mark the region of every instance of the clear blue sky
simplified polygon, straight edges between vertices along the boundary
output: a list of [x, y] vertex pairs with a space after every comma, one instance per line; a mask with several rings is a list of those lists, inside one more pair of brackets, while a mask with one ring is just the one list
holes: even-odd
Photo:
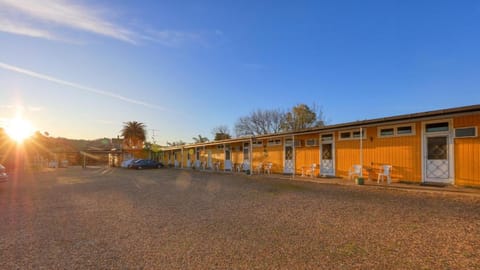
[[480, 1], [472, 1], [195, 1], [118, 1], [0, 0], [0, 122], [13, 117], [18, 110], [41, 131], [47, 131], [53, 136], [81, 138], [117, 137], [124, 121], [140, 121], [146, 123], [149, 130], [155, 129], [157, 142], [182, 140], [189, 142], [198, 134], [212, 138], [211, 128], [224, 124], [232, 129], [236, 120], [256, 109], [290, 108], [298, 103], [317, 104], [323, 108], [327, 123], [331, 124], [480, 103]]

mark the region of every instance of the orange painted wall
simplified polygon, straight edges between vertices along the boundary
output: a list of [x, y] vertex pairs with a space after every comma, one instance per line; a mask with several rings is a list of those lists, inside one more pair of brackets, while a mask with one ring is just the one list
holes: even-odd
[[264, 146], [266, 142], [265, 143], [264, 141], [262, 146], [255, 146], [255, 144], [252, 148], [252, 167], [255, 173], [255, 170], [259, 164], [265, 162], [266, 158], [264, 154]]
[[[387, 137], [378, 137], [377, 127], [372, 127], [366, 128], [366, 137], [363, 141], [363, 154], [364, 176], [375, 179], [380, 171], [382, 165], [392, 165], [392, 180], [395, 181], [405, 180], [406, 181], [421, 182], [422, 178], [422, 156], [421, 123], [417, 122], [415, 125], [415, 135]], [[349, 140], [338, 140], [339, 132], [335, 132], [335, 141], [336, 154], [335, 158], [336, 168], [336, 175], [343, 177], [348, 177], [348, 170], [355, 164], [360, 164], [360, 144], [359, 139]]]
[[243, 143], [232, 143], [234, 144], [230, 144], [231, 152], [231, 156], [232, 164], [242, 163], [243, 161]]
[[261, 162], [264, 165], [268, 163], [272, 163], [272, 173], [283, 173], [283, 139], [280, 145], [268, 145], [268, 140], [262, 140], [262, 146], [254, 146], [252, 149], [253, 162], [252, 167], [255, 173], [256, 172], [255, 168], [257, 168]]
[[213, 166], [215, 162], [219, 162], [219, 169], [222, 170], [223, 170], [224, 160], [225, 155], [224, 154], [224, 150], [223, 148], [219, 149], [217, 145], [209, 147], [209, 151], [210, 149], [212, 153], [212, 166]]
[[[210, 150], [214, 148], [210, 146], [211, 147], [204, 147], [206, 148], [200, 147], [202, 148], [198, 149], [199, 153], [199, 160], [201, 164], [202, 162], [208, 166], [207, 161], [208, 163], [208, 153]], [[196, 155], [194, 159], [196, 162]]]
[[[319, 134], [308, 134], [310, 135], [295, 136], [295, 140], [301, 140], [301, 146], [295, 146], [295, 174], [302, 174], [302, 167], [309, 167], [313, 164], [319, 164], [320, 160], [320, 149], [318, 144], [319, 142]], [[306, 139], [317, 139], [317, 145], [313, 146], [306, 146]]]
[[271, 162], [272, 164], [272, 173], [283, 173], [284, 162], [283, 161], [283, 150], [284, 152], [283, 139], [281, 145], [274, 145], [266, 146], [266, 152], [265, 163], [267, 163]]
[[[459, 185], [476, 186], [480, 186], [480, 138], [477, 133], [477, 137], [473, 138], [458, 138], [454, 139], [454, 146], [455, 178], [455, 184]], [[480, 114], [475, 115], [465, 116], [454, 118], [454, 128], [477, 126], [477, 131], [480, 129]]]
[[188, 166], [188, 157], [190, 153], [190, 166], [194, 166], [193, 165], [195, 161], [195, 148], [184, 148], [183, 153], [183, 164], [185, 168]]
[[173, 154], [173, 150], [170, 150], [165, 152], [165, 156], [166, 164], [169, 165], [173, 165], [174, 163]]

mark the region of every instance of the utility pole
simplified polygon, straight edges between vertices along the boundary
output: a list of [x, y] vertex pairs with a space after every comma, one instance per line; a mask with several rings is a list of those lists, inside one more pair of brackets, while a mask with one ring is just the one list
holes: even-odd
[[[157, 129], [150, 129], [152, 133], [152, 142], [149, 152], [149, 158], [152, 159], [153, 159], [152, 156], [153, 155], [152, 152], [152, 147], [157, 147], [155, 146], [156, 144], [155, 131], [160, 131]], [[158, 156], [159, 155], [155, 154], [155, 159], [158, 160]]]
[[150, 129], [152, 133], [152, 143], [155, 144], [156, 144], [155, 131], [161, 131], [157, 129]]

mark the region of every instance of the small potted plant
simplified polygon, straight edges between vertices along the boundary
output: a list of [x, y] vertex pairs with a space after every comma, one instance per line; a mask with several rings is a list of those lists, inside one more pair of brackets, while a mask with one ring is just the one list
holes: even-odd
[[364, 177], [359, 176], [359, 177], [356, 178], [355, 181], [357, 185], [364, 185]]

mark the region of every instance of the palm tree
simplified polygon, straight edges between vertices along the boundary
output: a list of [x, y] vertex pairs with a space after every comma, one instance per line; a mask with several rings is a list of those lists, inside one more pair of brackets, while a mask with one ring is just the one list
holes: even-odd
[[198, 137], [194, 137], [191, 139], [193, 139], [195, 143], [200, 143], [207, 142], [210, 140], [206, 137], [204, 137], [199, 134]]
[[135, 121], [130, 121], [128, 122], [124, 122], [124, 125], [122, 131], [121, 129], [121, 134], [126, 142], [126, 145], [130, 147], [141, 149], [142, 145], [146, 138], [146, 125], [143, 123]]

